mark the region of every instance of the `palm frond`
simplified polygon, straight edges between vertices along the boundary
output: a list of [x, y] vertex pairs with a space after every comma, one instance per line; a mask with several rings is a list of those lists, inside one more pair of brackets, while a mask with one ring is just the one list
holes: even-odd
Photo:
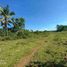
[[15, 13], [14, 12], [10, 12], [10, 16], [15, 15]]
[[0, 18], [0, 22], [4, 20], [4, 18]]
[[10, 10], [9, 12], [9, 6], [7, 4], [7, 6], [3, 8], [4, 13], [7, 15], [9, 15]]

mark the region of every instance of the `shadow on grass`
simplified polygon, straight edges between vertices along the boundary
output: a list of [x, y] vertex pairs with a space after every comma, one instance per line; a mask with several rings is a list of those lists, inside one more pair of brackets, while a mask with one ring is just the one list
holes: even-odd
[[41, 62], [37, 61], [35, 62], [30, 62], [28, 66], [27, 64], [26, 67], [65, 67], [64, 64], [67, 63], [62, 61], [58, 63], [52, 62], [47, 61], [49, 62]]

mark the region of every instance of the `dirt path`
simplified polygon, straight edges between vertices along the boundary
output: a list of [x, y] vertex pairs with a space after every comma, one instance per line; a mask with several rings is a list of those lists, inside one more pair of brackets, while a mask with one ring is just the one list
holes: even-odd
[[[35, 53], [41, 48], [43, 43], [41, 42], [37, 43], [39, 44], [37, 47], [33, 48], [30, 54], [22, 58], [21, 59], [18, 64], [14, 65], [14, 67], [25, 67], [25, 65], [27, 65], [32, 59]], [[41, 43], [42, 43], [42, 44], [41, 45]]]

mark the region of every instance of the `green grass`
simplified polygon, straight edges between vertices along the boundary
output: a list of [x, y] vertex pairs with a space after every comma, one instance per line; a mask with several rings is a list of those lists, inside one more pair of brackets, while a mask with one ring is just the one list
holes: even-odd
[[20, 58], [25, 56], [29, 54], [31, 51], [31, 49], [37, 46], [37, 42], [35, 42], [39, 39], [36, 38], [32, 39], [34, 38], [30, 38], [26, 39], [21, 39], [9, 41], [0, 41], [0, 67], [13, 67], [14, 64], [18, 62]]
[[[13, 65], [19, 61], [21, 57], [23, 57], [29, 55], [29, 53], [31, 53], [32, 48], [34, 48], [38, 46], [40, 44], [37, 42], [41, 42], [42, 45], [43, 44], [42, 48], [39, 48], [41, 49], [37, 51], [37, 54], [36, 52], [32, 60], [30, 61], [36, 61], [45, 62], [49, 62], [47, 61], [51, 62], [60, 63], [58, 62], [64, 61], [65, 54], [67, 54], [67, 32], [45, 32], [47, 33], [42, 33], [36, 34], [34, 35], [33, 33], [32, 37], [25, 39], [12, 40], [0, 41], [0, 67], [13, 67]], [[43, 43], [42, 44], [42, 40], [45, 41]], [[67, 65], [66, 63], [65, 65]]]
[[[32, 67], [36, 65], [41, 64], [41, 66], [44, 64], [44, 67], [52, 67], [51, 65], [51, 63], [54, 63], [56, 65], [55, 67], [67, 67], [67, 60], [65, 61], [64, 58], [67, 57], [67, 32], [58, 32], [57, 34], [56, 32], [50, 33], [50, 35], [48, 36], [48, 38], [46, 39], [47, 41], [46, 43], [44, 42], [43, 47], [34, 55], [33, 60], [31, 60], [32, 61], [32, 63], [30, 63], [32, 65]], [[60, 65], [63, 65], [63, 66]], [[66, 56], [65, 55], [66, 54]], [[37, 66], [36, 66], [37, 67]], [[54, 67], [54, 66], [53, 67]]]

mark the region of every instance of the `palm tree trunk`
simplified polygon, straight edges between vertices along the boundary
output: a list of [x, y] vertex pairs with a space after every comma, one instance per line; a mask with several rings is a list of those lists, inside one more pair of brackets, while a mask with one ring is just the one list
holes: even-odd
[[7, 18], [5, 16], [5, 20], [4, 27], [5, 34], [7, 37], [8, 33], [7, 22]]

